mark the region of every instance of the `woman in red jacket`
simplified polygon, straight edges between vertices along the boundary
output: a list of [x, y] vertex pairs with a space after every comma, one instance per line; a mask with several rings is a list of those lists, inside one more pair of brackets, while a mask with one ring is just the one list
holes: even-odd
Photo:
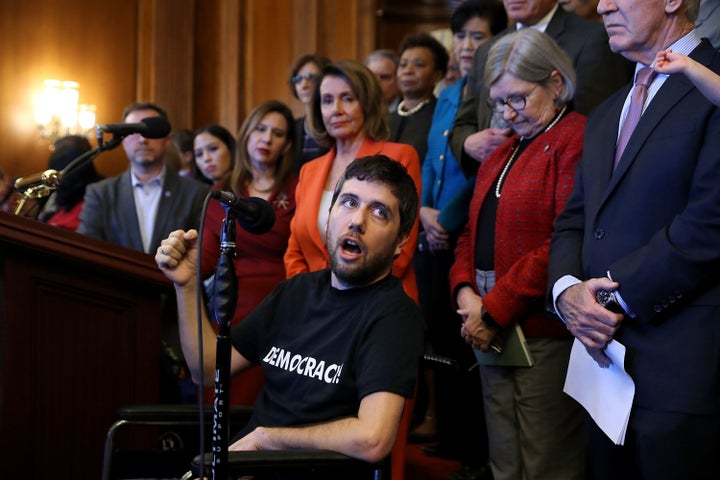
[[[325, 230], [330, 202], [335, 184], [347, 166], [356, 158], [372, 155], [383, 154], [403, 164], [415, 182], [419, 195], [421, 191], [420, 164], [417, 154], [413, 148], [407, 145], [383, 141], [389, 136], [389, 118], [379, 82], [374, 74], [364, 66], [354, 61], [341, 61], [323, 69], [314, 94], [310, 110], [310, 128], [313, 135], [321, 144], [331, 146], [331, 150], [326, 154], [305, 164], [301, 169], [296, 195], [297, 210], [291, 224], [291, 233], [287, 250], [284, 259], [287, 278], [305, 271], [314, 271], [329, 267], [327, 250], [325, 244]], [[417, 288], [411, 262], [417, 240], [418, 226], [417, 221], [400, 255], [394, 260], [392, 274], [402, 280], [405, 292], [417, 301]]]
[[533, 367], [489, 365], [478, 355], [488, 433], [490, 463], [495, 479], [549, 478], [584, 479], [584, 415], [578, 405], [563, 393], [563, 385], [572, 339], [561, 322], [549, 316], [544, 309], [549, 246], [554, 219], [562, 210], [573, 185], [574, 169], [581, 156], [585, 118], [571, 109], [575, 75], [571, 61], [550, 37], [533, 29], [525, 29], [501, 38], [491, 49], [486, 66], [485, 82], [490, 88], [489, 106], [509, 123], [515, 134], [502, 144], [480, 165], [469, 212], [469, 220], [458, 242], [450, 275], [451, 289], [463, 322], [460, 333], [472, 347], [483, 351], [502, 347], [503, 340], [520, 324], [527, 338], [527, 344], [534, 361]]

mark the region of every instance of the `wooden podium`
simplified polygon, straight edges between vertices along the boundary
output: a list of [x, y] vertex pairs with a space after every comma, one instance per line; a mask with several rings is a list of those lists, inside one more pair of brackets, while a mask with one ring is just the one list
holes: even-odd
[[101, 476], [104, 438], [119, 406], [142, 403], [157, 403], [159, 398], [159, 370], [161, 323], [165, 302], [173, 300], [171, 284], [157, 268], [151, 256], [37, 222], [0, 212], [0, 438], [0, 479], [45, 479], [54, 478], [97, 479]]

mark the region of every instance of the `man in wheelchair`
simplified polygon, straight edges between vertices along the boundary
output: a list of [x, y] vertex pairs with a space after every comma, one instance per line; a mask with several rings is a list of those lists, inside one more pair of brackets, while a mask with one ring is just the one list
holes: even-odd
[[[393, 446], [406, 398], [412, 397], [423, 347], [423, 328], [418, 306], [403, 291], [400, 281], [391, 274], [393, 260], [410, 236], [416, 221], [419, 197], [413, 182], [402, 165], [382, 155], [356, 159], [348, 167], [334, 190], [326, 228], [329, 269], [300, 274], [283, 282], [247, 317], [232, 330], [231, 375], [258, 363], [263, 369], [265, 384], [256, 401], [252, 419], [235, 437], [228, 450], [326, 449], [370, 462], [377, 462], [387, 457]], [[183, 351], [194, 380], [199, 378], [199, 343], [196, 318], [198, 232], [177, 230], [161, 243], [155, 257], [158, 266], [174, 284], [177, 297], [180, 333]], [[203, 375], [209, 386], [214, 378], [216, 336], [208, 321], [206, 312], [202, 312]]]

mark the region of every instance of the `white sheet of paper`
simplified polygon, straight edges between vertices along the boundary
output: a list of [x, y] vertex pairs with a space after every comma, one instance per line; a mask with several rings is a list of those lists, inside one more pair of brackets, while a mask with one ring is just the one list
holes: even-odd
[[614, 363], [606, 369], [600, 367], [587, 352], [585, 348], [579, 340], [575, 339], [573, 344], [564, 387], [564, 392], [571, 396], [585, 408], [602, 431], [617, 445], [623, 445], [635, 391], [634, 382], [624, 368], [625, 347], [615, 340], [611, 341], [606, 349], [606, 353]]

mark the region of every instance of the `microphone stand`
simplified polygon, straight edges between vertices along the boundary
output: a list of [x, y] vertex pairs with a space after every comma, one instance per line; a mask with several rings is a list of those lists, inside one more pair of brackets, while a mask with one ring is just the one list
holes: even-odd
[[215, 396], [212, 441], [212, 480], [227, 480], [228, 470], [229, 416], [229, 387], [231, 346], [230, 341], [230, 326], [236, 307], [238, 291], [234, 265], [236, 232], [235, 231], [235, 215], [231, 207], [224, 205], [226, 216], [223, 220], [220, 243], [220, 254], [214, 280], [213, 308], [216, 321], [219, 327], [219, 332], [217, 338], [217, 345], [215, 379]]
[[113, 137], [110, 141], [103, 143], [101, 136], [98, 136], [98, 147], [82, 154], [71, 161], [61, 173], [65, 176], [83, 164], [93, 159], [102, 152], [112, 150], [122, 143], [122, 137]]
[[14, 215], [20, 215], [27, 201], [33, 199], [38, 199], [46, 197], [50, 195], [52, 191], [58, 187], [61, 179], [61, 173], [53, 169], [49, 169], [43, 172], [38, 182], [27, 186], [23, 192], [22, 196], [18, 200], [14, 210]]
[[102, 135], [98, 135], [98, 147], [88, 151], [75, 158], [67, 165], [65, 169], [59, 172], [53, 169], [49, 169], [44, 172], [38, 182], [27, 186], [19, 200], [14, 211], [14, 215], [19, 215], [27, 201], [31, 199], [37, 199], [47, 197], [60, 185], [62, 178], [84, 163], [93, 159], [103, 151], [110, 150], [118, 146], [122, 141], [122, 137], [115, 137], [103, 144]]

